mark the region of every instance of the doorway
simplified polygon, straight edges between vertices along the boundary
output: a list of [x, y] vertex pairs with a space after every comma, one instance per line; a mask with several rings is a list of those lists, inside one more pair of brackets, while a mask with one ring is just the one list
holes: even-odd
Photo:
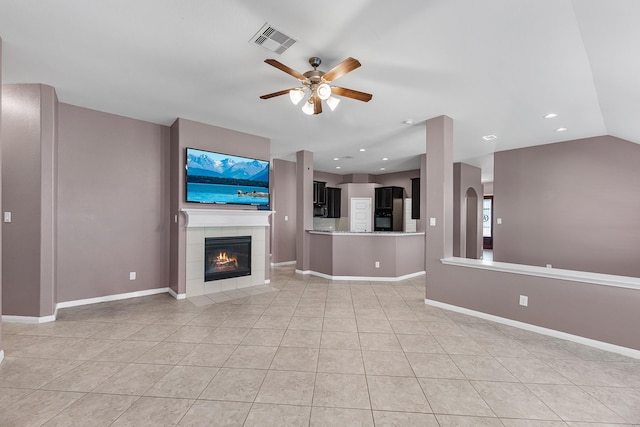
[[476, 192], [473, 188], [468, 188], [465, 194], [466, 209], [466, 229], [465, 244], [466, 242], [465, 255], [466, 258], [475, 259], [479, 259], [478, 226], [478, 196]]
[[372, 228], [371, 226], [372, 212], [372, 198], [351, 198], [350, 207], [350, 232], [371, 232]]
[[483, 250], [493, 250], [493, 229], [492, 225], [493, 221], [493, 196], [484, 196], [483, 203]]

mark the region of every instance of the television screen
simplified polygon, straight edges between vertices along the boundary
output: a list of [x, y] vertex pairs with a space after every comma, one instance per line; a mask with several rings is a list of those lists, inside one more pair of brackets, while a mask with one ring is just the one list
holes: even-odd
[[235, 204], [269, 206], [269, 162], [267, 161], [235, 156], [190, 148], [186, 149], [186, 202], [225, 204]]

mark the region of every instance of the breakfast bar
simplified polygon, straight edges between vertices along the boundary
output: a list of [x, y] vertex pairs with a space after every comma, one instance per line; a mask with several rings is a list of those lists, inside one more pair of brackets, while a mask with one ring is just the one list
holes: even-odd
[[353, 232], [308, 230], [310, 237], [310, 274], [337, 280], [397, 281], [420, 275], [425, 273], [425, 232]]

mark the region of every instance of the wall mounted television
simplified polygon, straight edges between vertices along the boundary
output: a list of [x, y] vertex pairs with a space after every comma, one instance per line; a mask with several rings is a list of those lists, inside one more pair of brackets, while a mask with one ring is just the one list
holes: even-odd
[[258, 206], [259, 209], [268, 209], [270, 201], [269, 194], [269, 162], [262, 160], [213, 152], [191, 148], [186, 148], [186, 202], [213, 204], [227, 204], [250, 205]]

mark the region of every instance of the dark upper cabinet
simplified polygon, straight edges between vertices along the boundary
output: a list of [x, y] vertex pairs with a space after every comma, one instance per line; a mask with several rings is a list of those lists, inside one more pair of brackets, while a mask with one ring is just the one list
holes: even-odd
[[400, 187], [379, 187], [375, 189], [375, 209], [393, 209], [393, 199], [402, 199], [404, 195], [404, 189]]
[[411, 211], [411, 219], [420, 219], [420, 178], [412, 178], [411, 181], [412, 190]]
[[327, 201], [326, 210], [327, 214], [326, 214], [328, 218], [340, 218], [341, 214], [341, 188], [326, 187], [326, 203]]
[[314, 205], [326, 205], [326, 182], [314, 181], [313, 184], [313, 201]]

